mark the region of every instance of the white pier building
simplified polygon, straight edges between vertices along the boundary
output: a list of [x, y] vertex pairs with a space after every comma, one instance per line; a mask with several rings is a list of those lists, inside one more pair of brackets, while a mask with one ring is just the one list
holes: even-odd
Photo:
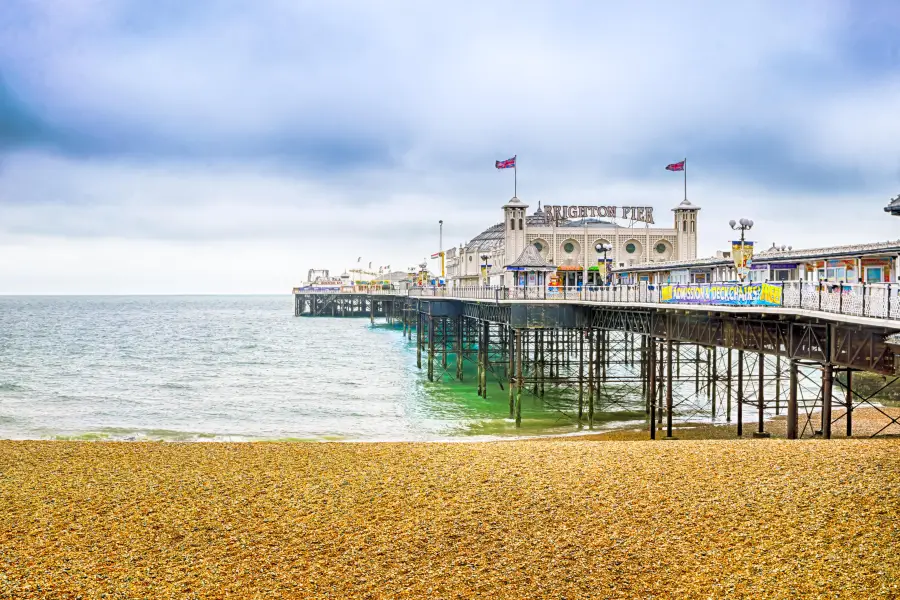
[[[584, 206], [539, 206], [532, 215], [527, 214], [529, 206], [515, 196], [503, 206], [503, 221], [487, 229], [459, 247], [445, 251], [447, 286], [495, 285], [516, 286], [516, 277], [526, 276], [506, 268], [518, 263], [527, 246], [534, 246], [547, 265], [550, 275], [559, 285], [576, 286], [587, 280], [588, 286], [599, 283], [603, 272], [659, 262], [688, 261], [697, 258], [697, 219], [700, 208], [685, 200], [673, 209], [672, 227], [656, 227], [653, 207], [596, 205]], [[605, 256], [607, 268], [600, 268]]]

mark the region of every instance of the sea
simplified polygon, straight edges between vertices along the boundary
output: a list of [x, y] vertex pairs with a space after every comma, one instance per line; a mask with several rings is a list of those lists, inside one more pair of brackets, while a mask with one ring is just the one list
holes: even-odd
[[[518, 429], [509, 417], [508, 392], [491, 380], [486, 400], [477, 395], [474, 366], [467, 367], [463, 383], [448, 376], [429, 383], [425, 369], [416, 368], [415, 342], [405, 339], [400, 328], [360, 318], [294, 317], [291, 295], [264, 296], [0, 297], [0, 439], [216, 441], [302, 440], [309, 441], [461, 441], [584, 433], [586, 427], [577, 421], [571, 397], [555, 400], [523, 394], [523, 425]], [[595, 415], [596, 430], [640, 424], [643, 414], [621, 410]]]

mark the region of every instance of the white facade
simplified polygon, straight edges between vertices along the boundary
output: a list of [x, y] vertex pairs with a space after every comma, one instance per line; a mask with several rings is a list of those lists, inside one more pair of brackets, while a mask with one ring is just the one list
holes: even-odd
[[697, 216], [699, 208], [685, 201], [675, 208], [673, 227], [667, 228], [632, 222], [631, 226], [624, 226], [613, 220], [589, 217], [575, 218], [553, 218], [538, 207], [534, 214], [527, 215], [528, 205], [515, 197], [502, 207], [504, 221], [489, 228], [468, 242], [446, 252], [447, 282], [448, 286], [481, 285], [513, 285], [512, 276], [504, 268], [517, 259], [527, 244], [534, 245], [545, 260], [559, 267], [558, 276], [571, 279], [570, 284], [583, 281], [583, 273], [602, 259], [603, 253], [596, 250], [597, 245], [612, 247], [605, 255], [613, 269], [676, 260], [689, 260], [697, 257]]

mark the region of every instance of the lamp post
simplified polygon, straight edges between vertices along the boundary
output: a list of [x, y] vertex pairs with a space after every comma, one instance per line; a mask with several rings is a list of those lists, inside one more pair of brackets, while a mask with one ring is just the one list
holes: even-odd
[[487, 287], [487, 280], [488, 282], [487, 273], [487, 265], [488, 255], [483, 253], [480, 257], [482, 261], [483, 265], [484, 278], [483, 285]]
[[[604, 274], [603, 279], [608, 281], [610, 275], [607, 271], [606, 267], [607, 261], [607, 254], [612, 248], [612, 246], [608, 244], [599, 244], [599, 243], [595, 245], [595, 249], [598, 254], [602, 253], [602, 259], [598, 256], [598, 277], [600, 274], [599, 263], [600, 265], [601, 261], [604, 266]], [[604, 285], [605, 281], [600, 281], [599, 284]]]
[[[745, 232], [753, 227], [754, 222], [751, 220], [746, 218], [742, 218], [738, 221], [732, 220], [728, 221], [730, 226], [733, 230], [740, 230], [741, 254], [741, 265], [745, 264], [744, 250], [745, 244]], [[738, 275], [742, 283], [744, 280], [744, 275], [739, 272]]]

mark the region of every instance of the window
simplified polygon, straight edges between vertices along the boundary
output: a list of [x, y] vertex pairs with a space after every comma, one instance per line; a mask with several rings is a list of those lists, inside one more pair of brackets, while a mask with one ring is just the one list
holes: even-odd
[[772, 272], [772, 279], [776, 281], [790, 281], [791, 269], [774, 269]]
[[655, 248], [658, 254], [663, 254], [666, 252], [666, 245], [663, 243], [658, 243]]
[[683, 221], [683, 232], [687, 232], [687, 221]]
[[749, 281], [754, 282], [763, 282], [767, 280], [769, 272], [768, 269], [751, 269], [749, 276]]
[[875, 282], [880, 282], [884, 279], [882, 279], [883, 268], [880, 266], [875, 267], [867, 266], [865, 269], [865, 280], [870, 283]]
[[473, 258], [471, 255], [467, 258], [469, 258], [469, 262], [470, 262], [474, 259]]
[[844, 267], [829, 267], [825, 269], [825, 278], [829, 280], [836, 281], [845, 281], [847, 278], [847, 269]]
[[563, 247], [565, 252], [570, 254], [575, 251], [574, 250], [574, 244], [571, 242], [566, 242]]
[[515, 230], [515, 219], [511, 219], [510, 222], [510, 228], [511, 230]]
[[627, 253], [632, 254], [636, 253], [636, 245], [633, 243], [628, 243], [625, 248]]
[[692, 220], [691, 225], [691, 233], [694, 233], [695, 231], [695, 224]]
[[543, 251], [544, 247], [542, 243], [539, 241], [535, 241], [533, 245], [538, 251], [539, 252]]
[[519, 230], [523, 230], [523, 220], [521, 217], [519, 220]]

